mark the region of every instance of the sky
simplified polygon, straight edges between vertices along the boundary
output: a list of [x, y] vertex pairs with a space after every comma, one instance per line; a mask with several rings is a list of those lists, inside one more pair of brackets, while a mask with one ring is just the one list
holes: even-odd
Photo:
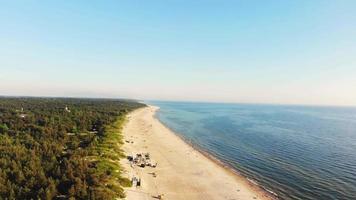
[[161, 100], [254, 103], [341, 105], [356, 105], [356, 0], [334, 0], [258, 0], [154, 0], [100, 1], [72, 0], [56, 1], [20, 0], [14, 1], [0, 0], [0, 95], [21, 96], [59, 96], [84, 97], [129, 98], [148, 100]]

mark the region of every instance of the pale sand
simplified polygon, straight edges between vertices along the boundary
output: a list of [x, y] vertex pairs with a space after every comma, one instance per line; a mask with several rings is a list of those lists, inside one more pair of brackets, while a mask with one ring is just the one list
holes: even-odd
[[[177, 136], [154, 117], [157, 107], [151, 106], [139, 109], [133, 112], [128, 115], [128, 120], [123, 130], [124, 140], [134, 141], [131, 143], [124, 142], [123, 149], [127, 155], [149, 152], [152, 160], [156, 161], [158, 164], [156, 168], [147, 167], [141, 168], [137, 166], [131, 167], [127, 159], [122, 159], [121, 162], [125, 170], [125, 176], [131, 179], [133, 176], [140, 177], [142, 181], [142, 186], [137, 188], [132, 187], [125, 189], [128, 200], [155, 199], [151, 196], [156, 196], [159, 194], [164, 194], [163, 199], [174, 200], [178, 199], [187, 200], [232, 199], [246, 200], [259, 199], [271, 199], [266, 192], [255, 186], [249, 182], [243, 177], [238, 175], [218, 164], [190, 146]], [[156, 173], [158, 177], [153, 177], [152, 172]]]

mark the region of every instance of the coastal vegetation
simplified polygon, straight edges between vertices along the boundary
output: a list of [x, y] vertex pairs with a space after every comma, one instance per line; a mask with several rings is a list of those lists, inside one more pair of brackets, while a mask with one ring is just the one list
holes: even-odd
[[0, 199], [112, 199], [124, 196], [122, 187], [130, 185], [130, 181], [121, 176], [121, 170], [118, 160], [124, 155], [120, 149], [122, 137], [119, 133], [125, 120], [125, 115], [129, 112], [145, 105], [134, 101], [103, 99], [46, 98], [0, 98]]

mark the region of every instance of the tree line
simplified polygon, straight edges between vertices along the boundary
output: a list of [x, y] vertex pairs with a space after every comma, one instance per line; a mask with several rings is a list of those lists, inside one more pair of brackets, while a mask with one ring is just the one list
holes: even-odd
[[[107, 99], [46, 98], [9, 98], [1, 97], [0, 102], [0, 199], [112, 199], [125, 196], [121, 187], [130, 183], [127, 179], [121, 177], [116, 154], [120, 155], [120, 151], [117, 147], [115, 142], [120, 139], [118, 132], [127, 113], [145, 105], [134, 101]], [[112, 154], [107, 153], [114, 150]]]

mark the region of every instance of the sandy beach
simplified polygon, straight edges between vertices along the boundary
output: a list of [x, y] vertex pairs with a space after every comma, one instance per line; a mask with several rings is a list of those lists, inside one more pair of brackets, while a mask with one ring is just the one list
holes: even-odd
[[124, 127], [123, 132], [125, 142], [123, 146], [126, 155], [136, 155], [136, 153], [149, 153], [152, 161], [157, 163], [157, 167], [151, 167], [147, 166], [143, 168], [132, 164], [126, 159], [120, 160], [124, 168], [124, 175], [129, 178], [136, 177], [141, 179], [141, 187], [136, 187], [126, 188], [126, 199], [130, 200], [157, 199], [158, 195], [162, 195], [162, 199], [176, 200], [175, 199], [189, 200], [228, 199], [244, 200], [253, 199], [271, 199], [267, 192], [252, 184], [243, 177], [236, 174], [210, 159], [186, 143], [173, 132], [162, 124], [159, 120], [154, 117], [155, 113], [159, 108], [157, 107], [150, 106], [136, 110], [129, 114], [127, 122]]

